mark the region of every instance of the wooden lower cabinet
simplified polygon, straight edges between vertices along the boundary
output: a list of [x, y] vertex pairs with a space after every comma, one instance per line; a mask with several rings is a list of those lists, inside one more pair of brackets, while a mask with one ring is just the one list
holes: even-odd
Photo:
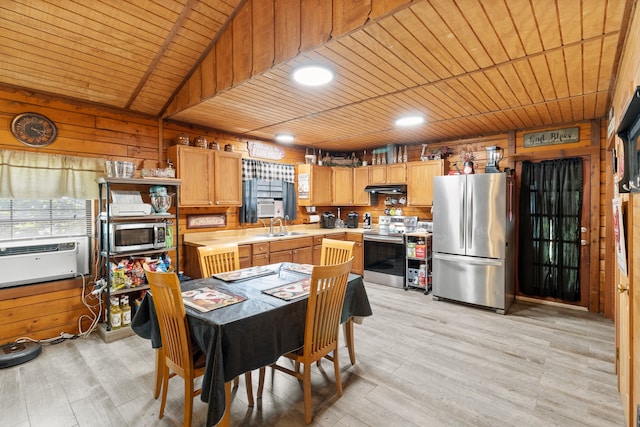
[[[362, 234], [357, 232], [336, 231], [316, 236], [267, 241], [258, 243], [239, 245], [240, 268], [244, 268], [282, 262], [289, 262], [320, 265], [322, 241], [325, 237], [336, 240], [347, 240], [355, 242], [352, 272], [356, 274], [363, 274], [363, 251]], [[197, 246], [184, 245], [184, 274], [194, 279], [201, 277], [199, 267]]]
[[253, 266], [252, 251], [252, 247], [251, 243], [246, 245], [239, 245], [239, 250], [240, 268], [245, 268]]
[[252, 244], [252, 266], [268, 265], [270, 263], [269, 252], [269, 242], [264, 242], [262, 243], [256, 243]]
[[305, 238], [288, 239], [273, 241], [269, 242], [269, 263], [288, 262], [304, 263], [311, 264], [313, 259], [312, 253], [313, 237], [303, 237]]
[[363, 234], [354, 232], [346, 232], [346, 240], [355, 242], [353, 256], [355, 257], [353, 258], [351, 273], [362, 275], [364, 266], [364, 257]]

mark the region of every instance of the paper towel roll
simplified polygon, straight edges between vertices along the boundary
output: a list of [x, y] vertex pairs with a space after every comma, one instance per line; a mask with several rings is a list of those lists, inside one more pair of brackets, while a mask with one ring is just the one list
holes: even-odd
[[309, 215], [309, 223], [319, 223], [320, 221], [320, 215]]

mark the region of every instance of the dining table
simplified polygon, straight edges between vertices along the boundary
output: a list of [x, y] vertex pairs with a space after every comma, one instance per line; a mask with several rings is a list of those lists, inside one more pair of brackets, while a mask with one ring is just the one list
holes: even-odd
[[[188, 323], [192, 339], [206, 355], [206, 364], [202, 384], [201, 400], [208, 403], [206, 426], [223, 425], [229, 422], [229, 394], [231, 380], [242, 374], [275, 363], [281, 355], [300, 349], [303, 345], [308, 294], [295, 297], [283, 298], [270, 290], [298, 282], [311, 275], [303, 270], [305, 265], [290, 263], [278, 263], [260, 267], [262, 274], [252, 278], [250, 274], [242, 275], [242, 280], [222, 280], [216, 276], [180, 282], [183, 293], [204, 288], [209, 288], [234, 296], [237, 302], [204, 312], [185, 304]], [[345, 339], [350, 352], [351, 362], [355, 364], [355, 356], [352, 352], [353, 346], [353, 321], [373, 314], [371, 309], [362, 276], [350, 273], [340, 321], [345, 327]], [[137, 309], [132, 321], [132, 329], [137, 335], [150, 340], [153, 348], [159, 349], [162, 345], [152, 294], [148, 292]]]

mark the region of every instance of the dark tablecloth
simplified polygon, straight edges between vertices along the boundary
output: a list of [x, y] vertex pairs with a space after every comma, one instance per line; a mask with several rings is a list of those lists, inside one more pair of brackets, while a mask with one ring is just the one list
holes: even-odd
[[[207, 359], [201, 397], [202, 401], [209, 402], [208, 409], [207, 426], [214, 425], [222, 418], [225, 408], [224, 383], [244, 373], [273, 363], [282, 355], [303, 346], [307, 297], [287, 301], [265, 294], [261, 291], [298, 280], [306, 276], [287, 270], [287, 263], [268, 266], [278, 273], [240, 282], [225, 282], [212, 278], [198, 279], [181, 283], [182, 291], [206, 287], [211, 287], [248, 298], [245, 301], [203, 313], [189, 307], [186, 310], [192, 338], [207, 355]], [[350, 274], [341, 319], [343, 323], [354, 317], [371, 316], [372, 312], [361, 276]], [[151, 340], [152, 348], [162, 347], [160, 334], [152, 298], [148, 292], [132, 321], [132, 328], [137, 335]]]

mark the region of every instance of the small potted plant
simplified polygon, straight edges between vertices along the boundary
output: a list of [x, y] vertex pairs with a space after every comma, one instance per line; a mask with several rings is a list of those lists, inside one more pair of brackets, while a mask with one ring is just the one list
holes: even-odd
[[460, 159], [463, 163], [463, 174], [474, 174], [474, 166], [473, 161], [475, 160], [475, 156], [474, 152], [468, 149], [461, 148], [458, 153]]

